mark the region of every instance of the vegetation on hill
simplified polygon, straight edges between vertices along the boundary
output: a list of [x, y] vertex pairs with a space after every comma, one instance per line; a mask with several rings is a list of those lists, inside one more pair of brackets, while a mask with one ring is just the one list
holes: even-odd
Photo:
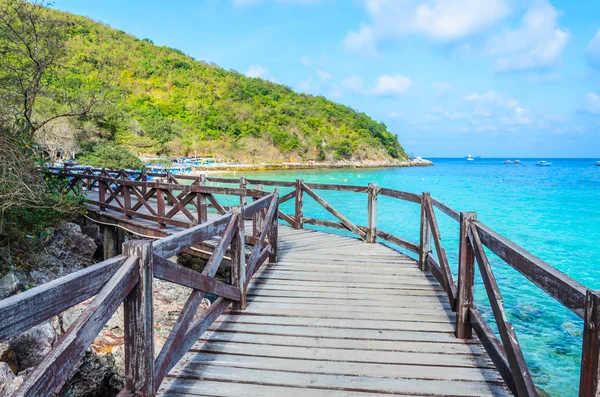
[[[286, 86], [255, 78], [249, 78], [235, 71], [227, 71], [213, 64], [196, 60], [175, 49], [157, 46], [147, 39], [142, 40], [86, 18], [52, 10], [50, 15], [63, 21], [66, 52], [60, 74], [53, 83], [71, 88], [74, 93], [82, 89], [104, 93], [94, 96], [95, 106], [87, 117], [69, 118], [68, 127], [72, 139], [82, 142], [109, 140], [128, 147], [139, 154], [210, 155], [235, 161], [252, 161], [337, 160], [342, 159], [375, 160], [403, 159], [407, 156], [393, 133], [389, 132], [384, 124], [376, 122], [365, 114], [318, 96], [299, 94]], [[61, 106], [61, 98], [53, 98], [44, 104], [41, 112]], [[64, 123], [50, 123], [42, 132], [51, 134], [57, 124], [65, 131]]]

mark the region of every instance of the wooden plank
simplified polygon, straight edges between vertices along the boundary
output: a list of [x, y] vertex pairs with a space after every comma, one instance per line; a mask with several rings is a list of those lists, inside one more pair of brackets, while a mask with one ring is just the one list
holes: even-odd
[[122, 256], [118, 256], [54, 280], [5, 299], [0, 300], [0, 342], [7, 340], [44, 321], [97, 294], [121, 266], [126, 258]]
[[379, 193], [380, 195], [396, 198], [415, 203], [420, 204], [421, 202], [421, 196], [411, 193], [395, 190], [394, 189], [380, 188]]
[[250, 219], [261, 210], [268, 207], [272, 201], [272, 194], [263, 197], [259, 199], [254, 201], [248, 205], [244, 209], [244, 215], [245, 219]]
[[419, 246], [416, 244], [407, 240], [400, 238], [389, 233], [383, 231], [379, 229], [376, 230], [377, 236], [387, 241], [397, 245], [414, 253], [419, 253]]
[[[350, 350], [286, 346], [279, 346], [275, 349], [266, 349], [264, 345], [248, 344], [234, 344], [225, 342], [210, 341], [195, 345], [200, 348], [189, 351], [197, 354], [187, 354], [195, 362], [206, 362], [206, 352], [216, 359], [221, 356], [234, 355], [241, 360], [245, 357], [254, 357], [269, 358], [260, 362], [271, 369], [274, 369], [266, 364], [269, 361], [284, 363], [286, 359], [292, 359], [287, 365], [303, 361], [311, 367], [303, 367], [303, 372], [324, 373], [324, 369], [314, 364], [325, 364], [335, 371], [346, 372], [344, 363], [361, 364], [351, 366], [354, 375], [364, 376], [403, 377], [401, 373], [394, 374], [394, 368], [401, 372], [402, 366], [413, 366], [413, 371], [404, 373], [405, 377], [416, 375], [423, 372], [417, 366], [428, 366], [454, 368], [454, 376], [450, 375], [449, 370], [445, 372], [450, 379], [461, 379], [458, 375], [463, 368], [477, 368], [479, 371], [468, 371], [471, 375], [467, 380], [475, 380], [473, 376], [483, 368], [487, 369], [493, 368], [493, 364], [486, 356], [455, 355], [419, 352], [400, 352], [378, 351], [354, 349]], [[434, 373], [429, 375], [421, 374], [423, 378], [434, 379], [440, 379], [439, 374]], [[365, 369], [369, 367], [383, 371], [378, 375]], [[497, 375], [494, 381], [501, 382]], [[480, 374], [476, 380], [483, 380]], [[316, 360], [320, 363], [310, 363]]]
[[460, 212], [457, 211], [448, 206], [442, 202], [432, 197], [430, 197], [430, 198], [432, 205], [451, 218], [458, 222], [460, 222]]
[[470, 311], [470, 321], [472, 327], [499, 373], [513, 394], [517, 395], [517, 390], [514, 382], [514, 378], [510, 369], [510, 366], [507, 360], [505, 351], [502, 345], [489, 325], [480, 312], [476, 307], [472, 307]]
[[441, 237], [434, 211], [428, 198], [427, 198], [425, 207], [427, 214], [428, 221], [430, 226], [434, 244], [438, 256], [444, 288], [447, 290], [448, 298], [452, 306], [455, 307], [457, 294], [455, 282], [454, 284], [452, 273], [449, 267], [448, 260], [444, 249], [441, 244]]
[[488, 383], [402, 379], [396, 379], [318, 374], [311, 374], [296, 372], [286, 372], [213, 366], [204, 366], [196, 372], [193, 367], [184, 366], [173, 374], [180, 374], [186, 377], [203, 381], [216, 381], [249, 383], [279, 386], [289, 386], [339, 390], [343, 391], [380, 392], [388, 394], [413, 394], [459, 396], [508, 396], [507, 392], [502, 385]]
[[[277, 346], [294, 346], [299, 347], [339, 349], [343, 351], [357, 349], [375, 351], [400, 352], [412, 352], [416, 353], [423, 352], [441, 354], [484, 355], [488, 354], [481, 345], [474, 343], [445, 343], [439, 342], [435, 343], [412, 341], [408, 342], [398, 341], [321, 338], [297, 336], [284, 336], [272, 334], [261, 334], [238, 332], [220, 332], [208, 331], [203, 336], [192, 348], [197, 350], [201, 349], [202, 342], [208, 340], [225, 342], [237, 344], [244, 343], [272, 346], [275, 351]], [[496, 378], [501, 378], [495, 370]]]
[[119, 268], [78, 318], [69, 328], [40, 364], [28, 376], [24, 382], [14, 395], [16, 397], [27, 397], [49, 396], [70, 374], [72, 369], [81, 359], [90, 345], [103, 327], [139, 280], [138, 263], [137, 258], [129, 258]]
[[431, 252], [430, 229], [427, 214], [426, 208], [427, 204], [427, 200], [431, 195], [427, 192], [423, 192], [422, 196], [420, 222], [420, 232], [419, 267], [423, 271], [428, 271], [427, 256]]
[[184, 249], [204, 241], [221, 233], [227, 228], [232, 215], [222, 215], [213, 221], [207, 222], [160, 239], [153, 244], [153, 252], [157, 255], [164, 258], [168, 258], [176, 255]]
[[470, 224], [469, 236], [480, 272], [498, 329], [514, 381], [518, 396], [537, 396], [537, 392], [526, 364], [515, 332], [511, 323], [507, 320], [500, 291], [488, 260], [485, 253], [475, 225], [475, 223]]
[[306, 184], [302, 183], [302, 189], [312, 198], [319, 204], [338, 219], [345, 226], [351, 231], [358, 235], [361, 239], [366, 240], [366, 233], [355, 225], [346, 217], [336, 210], [328, 203], [307, 186]]
[[211, 276], [203, 274], [163, 258], [155, 255], [154, 258], [154, 274], [157, 278], [182, 285], [193, 289], [225, 297], [232, 300], [240, 301], [240, 292], [236, 287], [229, 285], [217, 280]]
[[295, 182], [295, 229], [303, 229], [303, 194], [304, 192], [302, 188], [303, 180], [298, 178]]
[[485, 246], [528, 279], [555, 299], [571, 310], [581, 318], [584, 316], [585, 305], [586, 287], [540, 259], [525, 250], [480, 222], [474, 222], [480, 239]]

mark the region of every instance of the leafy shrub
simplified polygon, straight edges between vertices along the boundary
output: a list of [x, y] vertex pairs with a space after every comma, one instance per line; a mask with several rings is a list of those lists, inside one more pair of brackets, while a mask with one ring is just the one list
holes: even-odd
[[100, 168], [123, 169], [132, 169], [136, 170], [143, 169], [145, 165], [137, 156], [123, 147], [112, 143], [104, 142], [91, 145], [85, 151], [81, 153], [77, 161], [82, 164]]

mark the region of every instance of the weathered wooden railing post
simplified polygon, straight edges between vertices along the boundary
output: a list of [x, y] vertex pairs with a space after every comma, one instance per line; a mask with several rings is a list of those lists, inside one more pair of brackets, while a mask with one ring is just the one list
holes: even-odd
[[303, 188], [302, 190], [303, 179], [296, 179], [296, 183], [295, 188], [296, 188], [295, 201], [295, 229], [303, 229], [302, 216], [303, 218]]
[[147, 186], [146, 182], [148, 181], [147, 172], [145, 169], [141, 171], [141, 175], [140, 180], [142, 182], [144, 182], [141, 189], [142, 195], [144, 195], [145, 196], [147, 192]]
[[366, 243], [376, 243], [377, 213], [377, 201], [378, 187], [376, 183], [369, 183], [368, 188], [368, 221], [367, 236]]
[[[256, 214], [254, 214], [252, 223], [253, 227], [252, 230], [252, 236], [255, 237], [261, 236], [260, 235], [265, 226], [265, 219], [267, 208], [259, 210]], [[263, 189], [262, 185], [257, 185], [256, 188], [258, 190], [263, 190]]]
[[[241, 176], [239, 181], [239, 185], [240, 189], [247, 189], [247, 181], [245, 176]], [[240, 195], [240, 205], [242, 206], [246, 206], [247, 204], [247, 199], [246, 195]]]
[[137, 396], [149, 397], [154, 396], [154, 342], [153, 333], [154, 329], [153, 314], [153, 263], [152, 242], [147, 240], [134, 240], [123, 244], [124, 255], [137, 257], [140, 276], [137, 284], [131, 291], [124, 302], [124, 341], [125, 363], [125, 377], [126, 389]]
[[583, 332], [582, 355], [580, 377], [579, 396], [582, 397], [600, 396], [599, 378], [600, 372], [600, 291], [587, 290], [585, 301], [585, 312], [583, 320]]
[[123, 185], [123, 198], [125, 209], [126, 210], [125, 215], [127, 219], [132, 219], [132, 215], [127, 211], [130, 211], [132, 207], [131, 204], [131, 193], [130, 188], [132, 187], [125, 185]]
[[431, 251], [430, 230], [430, 226], [428, 221], [426, 207], [428, 199], [429, 201], [430, 194], [426, 192], [423, 192], [421, 198], [421, 205], [420, 228], [420, 241], [419, 264], [419, 268], [424, 271], [429, 269], [427, 262], [427, 256]]
[[164, 192], [159, 187], [156, 191], [157, 212], [158, 220], [158, 224], [159, 228], [166, 228], [166, 224], [164, 223], [165, 213], [165, 207]]
[[456, 328], [456, 338], [469, 339], [473, 336], [469, 318], [469, 311], [473, 304], [474, 282], [474, 258], [473, 249], [470, 243], [468, 232], [470, 223], [476, 219], [476, 213], [472, 212], [460, 212], [459, 253], [458, 276], [457, 305]]
[[277, 251], [278, 229], [278, 217], [279, 193], [278, 189], [274, 189], [274, 196], [276, 200], [275, 210], [274, 214], [275, 214], [270, 222], [270, 225], [265, 225], [265, 227], [269, 227], [268, 234], [267, 233], [268, 240], [271, 246], [271, 252], [269, 258], [269, 262], [273, 263], [277, 262]]
[[107, 208], [104, 204], [105, 200], [105, 185], [103, 181], [99, 180], [98, 183], [98, 195], [99, 207], [101, 211], [103, 211]]
[[231, 254], [231, 284], [237, 287], [240, 292], [240, 301], [233, 304], [234, 310], [244, 310], [246, 307], [246, 266], [245, 243], [245, 212], [244, 207], [233, 207], [231, 211], [234, 216], [238, 214], [238, 224], [237, 231], [231, 242], [231, 246], [230, 250]]
[[[206, 197], [200, 192], [196, 192], [196, 208], [198, 216], [198, 221], [201, 225], [201, 223], [207, 222], [207, 206]], [[206, 174], [201, 174], [199, 180], [198, 178], [197, 183], [200, 187], [206, 185]]]

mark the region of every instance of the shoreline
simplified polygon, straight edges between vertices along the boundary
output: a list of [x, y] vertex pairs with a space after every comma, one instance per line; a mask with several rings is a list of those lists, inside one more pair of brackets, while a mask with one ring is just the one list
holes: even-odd
[[371, 163], [316, 163], [312, 164], [302, 163], [259, 164], [226, 164], [210, 166], [196, 166], [192, 167], [193, 172], [223, 171], [265, 171], [288, 170], [319, 169], [355, 169], [378, 168], [390, 168], [419, 167], [434, 166], [433, 161], [422, 159], [410, 160], [393, 162]]

